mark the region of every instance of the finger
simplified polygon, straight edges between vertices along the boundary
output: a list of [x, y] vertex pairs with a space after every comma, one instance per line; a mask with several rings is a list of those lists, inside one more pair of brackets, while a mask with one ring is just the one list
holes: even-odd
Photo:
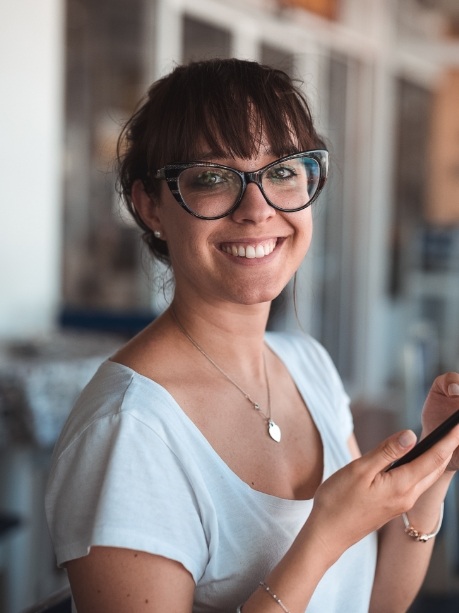
[[436, 377], [433, 383], [430, 392], [435, 394], [439, 394], [450, 397], [459, 396], [459, 373], [455, 372], [449, 372]]
[[405, 430], [392, 435], [383, 441], [373, 450], [362, 456], [362, 460], [366, 463], [372, 462], [375, 472], [381, 471], [388, 467], [390, 464], [404, 455], [415, 445], [417, 439], [413, 431], [409, 430]]
[[423, 429], [422, 438], [437, 426], [456, 410], [459, 409], [459, 373], [454, 372], [450, 372], [437, 377], [434, 381], [425, 402], [422, 413], [422, 421]]
[[448, 396], [455, 396], [459, 397], [459, 373], [448, 373], [447, 376], [447, 392]]
[[414, 482], [420, 482], [428, 478], [437, 479], [445, 469], [459, 443], [459, 425], [457, 425], [446, 435], [418, 457], [408, 463], [394, 469], [391, 473], [396, 473], [400, 474], [403, 469], [410, 477]]

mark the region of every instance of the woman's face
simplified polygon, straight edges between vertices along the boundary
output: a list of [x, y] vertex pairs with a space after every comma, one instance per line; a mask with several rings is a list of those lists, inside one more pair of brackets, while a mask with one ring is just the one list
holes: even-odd
[[[298, 268], [309, 248], [312, 236], [312, 222], [311, 207], [292, 213], [281, 212], [268, 205], [258, 186], [252, 183], [248, 184], [240, 205], [232, 214], [218, 220], [203, 220], [192, 216], [180, 207], [164, 181], [157, 201], [150, 205], [153, 213], [149, 225], [155, 230], [160, 230], [167, 243], [176, 283], [176, 296], [186, 301], [227, 302], [238, 304], [256, 304], [273, 300], [282, 290]], [[275, 160], [267, 143], [263, 142], [256, 156], [248, 160], [239, 158], [216, 158], [204, 147], [202, 153], [204, 159], [245, 171], [257, 170]]]

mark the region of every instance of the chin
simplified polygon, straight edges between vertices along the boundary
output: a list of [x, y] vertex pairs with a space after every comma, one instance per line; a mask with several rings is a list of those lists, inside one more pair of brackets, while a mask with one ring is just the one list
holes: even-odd
[[271, 302], [278, 297], [284, 288], [284, 285], [280, 288], [274, 288], [270, 290], [265, 287], [261, 288], [257, 288], [253, 287], [249, 288], [244, 288], [237, 292], [233, 293], [233, 302], [240, 304], [249, 306]]

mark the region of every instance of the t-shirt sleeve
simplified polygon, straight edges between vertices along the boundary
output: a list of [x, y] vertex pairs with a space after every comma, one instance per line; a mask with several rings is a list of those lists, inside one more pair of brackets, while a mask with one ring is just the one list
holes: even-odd
[[86, 555], [93, 545], [129, 548], [163, 556], [180, 562], [192, 575], [196, 583], [204, 571], [208, 549], [201, 511], [195, 489], [200, 484], [192, 484], [186, 467], [158, 434], [134, 415], [121, 410], [94, 421], [69, 444], [55, 459], [49, 480], [46, 501], [48, 520], [59, 566], [69, 560]]

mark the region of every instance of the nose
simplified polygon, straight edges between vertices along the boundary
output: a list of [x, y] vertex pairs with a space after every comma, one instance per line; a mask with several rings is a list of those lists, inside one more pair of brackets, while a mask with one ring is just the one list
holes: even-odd
[[276, 215], [276, 210], [268, 204], [259, 186], [254, 182], [247, 183], [247, 185], [242, 198], [237, 208], [232, 214], [232, 219], [238, 223], [261, 223], [266, 221]]

